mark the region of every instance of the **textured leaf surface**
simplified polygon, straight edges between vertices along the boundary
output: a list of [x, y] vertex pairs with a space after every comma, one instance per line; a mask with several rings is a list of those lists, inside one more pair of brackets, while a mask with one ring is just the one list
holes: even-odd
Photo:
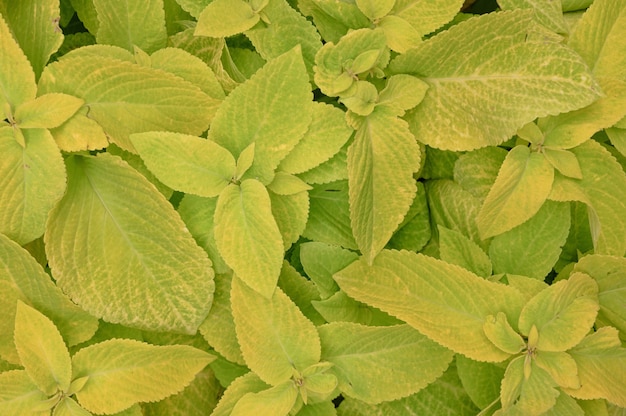
[[454, 353], [432, 341], [408, 325], [402, 325], [383, 327], [369, 327], [359, 324], [339, 322], [325, 325], [318, 328], [322, 344], [322, 359], [334, 364], [332, 371], [338, 376], [340, 389], [345, 395], [370, 403], [377, 403], [398, 399], [415, 393], [439, 377], [448, 366]]
[[272, 212], [283, 239], [284, 249], [287, 250], [295, 243], [296, 243], [306, 227], [309, 213], [309, 197], [307, 191], [303, 191], [290, 195], [280, 195], [273, 192], [269, 192]]
[[22, 132], [27, 147], [23, 147], [15, 140], [13, 128], [9, 127], [0, 127], [0, 152], [3, 160], [0, 166], [0, 231], [21, 244], [25, 244], [41, 236], [44, 232], [46, 220], [50, 211], [63, 194], [66, 184], [66, 174], [61, 155], [52, 137], [48, 131], [43, 129], [29, 129]]
[[69, 179], [67, 193], [51, 214], [45, 238], [49, 263], [58, 285], [77, 303], [86, 310], [108, 321], [149, 330], [164, 330], [194, 333], [209, 311], [214, 287], [211, 264], [203, 250], [197, 245], [172, 207], [156, 189], [142, 176], [117, 157], [103, 154], [97, 157], [72, 156], [66, 160]]
[[439, 225], [438, 229], [441, 260], [458, 265], [482, 277], [487, 278], [491, 276], [492, 266], [490, 258], [481, 248], [468, 238], [458, 231], [451, 230], [445, 227]]
[[82, 407], [94, 413], [115, 413], [126, 409], [138, 402], [157, 401], [180, 391], [192, 381], [195, 375], [207, 365], [214, 357], [205, 352], [186, 345], [156, 346], [133, 340], [113, 339], [83, 348], [72, 357], [72, 363], [75, 378], [88, 377], [87, 384], [75, 395]]
[[499, 170], [508, 154], [506, 150], [499, 147], [486, 147], [470, 152], [465, 153], [458, 158], [455, 163], [453, 173], [454, 181], [461, 185], [467, 191], [476, 197], [483, 199], [487, 196], [497, 177]]
[[511, 322], [515, 322], [523, 301], [521, 294], [514, 288], [487, 281], [460, 267], [426, 256], [405, 251], [382, 251], [370, 267], [362, 258], [334, 276], [342, 289], [356, 299], [376, 307], [404, 321], [437, 342], [474, 360], [498, 362], [510, 356], [497, 348], [484, 336], [482, 328], [485, 317], [503, 311]]
[[53, 416], [91, 416], [91, 413], [84, 409], [73, 399], [69, 397], [63, 397], [55, 407], [53, 412]]
[[526, 378], [524, 374], [525, 361], [525, 357], [521, 356], [512, 361], [507, 368], [502, 384], [501, 395], [501, 400], [503, 413], [510, 412], [513, 414], [541, 414], [547, 411], [555, 405], [559, 392], [554, 388], [556, 384], [547, 372], [536, 365], [533, 360], [530, 364], [530, 375]]
[[25, 370], [13, 370], [0, 373], [0, 411], [4, 414], [10, 415], [11, 414], [19, 415], [24, 414], [35, 416], [46, 416], [50, 414], [50, 410], [41, 410], [37, 411], [34, 409], [40, 409], [47, 396], [34, 384]]
[[231, 293], [232, 310], [238, 339], [247, 365], [264, 381], [272, 385], [278, 385], [290, 379], [294, 373], [294, 369], [301, 371], [318, 362], [320, 358], [320, 343], [316, 328], [302, 313], [292, 301], [278, 288], [270, 299], [261, 297], [238, 278], [234, 278]]
[[589, 104], [597, 97], [599, 89], [581, 58], [561, 44], [546, 39], [545, 31], [534, 23], [530, 13], [516, 11], [489, 14], [473, 18], [439, 34], [395, 59], [390, 66], [391, 72], [415, 74], [431, 85], [422, 103], [407, 115], [412, 131], [419, 140], [433, 147], [454, 150], [470, 150], [500, 143], [512, 136], [518, 128], [538, 117], [573, 110]]
[[283, 255], [283, 244], [280, 232], [271, 211], [271, 204], [267, 190], [258, 180], [249, 179], [244, 181], [240, 185], [230, 184], [219, 196], [215, 213], [215, 225], [214, 234], [218, 250], [226, 262], [243, 281], [260, 294], [269, 299], [274, 291], [282, 265]]
[[560, 1], [540, 0], [498, 0], [498, 5], [504, 10], [530, 9], [534, 10], [534, 14], [537, 21], [544, 26], [555, 32], [565, 34], [569, 32], [563, 16], [562, 6]]
[[322, 298], [327, 298], [339, 290], [337, 285], [333, 278], [333, 274], [343, 269], [358, 258], [357, 254], [351, 251], [339, 247], [317, 242], [308, 242], [300, 245], [300, 260], [303, 267], [308, 276], [315, 284]]
[[55, 93], [57, 94], [46, 94], [36, 98], [36, 99], [25, 103], [18, 107], [15, 112], [15, 120], [20, 128], [53, 128], [59, 126], [73, 115], [83, 104], [83, 100], [69, 95]]
[[230, 416], [235, 405], [245, 394], [259, 392], [267, 389], [270, 387], [265, 383], [253, 372], [250, 371], [245, 374], [233, 380], [225, 391], [211, 416]]
[[254, 393], [248, 393], [241, 398], [234, 407], [231, 416], [265, 415], [270, 416], [287, 416], [294, 405], [298, 396], [298, 392], [293, 382], [289, 381], [260, 392]]
[[459, 12], [463, 3], [459, 0], [439, 0], [431, 1], [409, 0], [396, 0], [393, 8], [391, 14], [407, 21], [416, 29], [420, 36], [426, 35], [434, 31], [452, 20], [455, 15]]
[[482, 409], [486, 407], [500, 396], [500, 385], [506, 369], [500, 364], [478, 362], [467, 358], [463, 356], [457, 355], [455, 361], [459, 377], [462, 383], [464, 390], [475, 404]]
[[242, 0], [214, 0], [204, 9], [198, 18], [198, 22], [194, 32], [194, 36], [206, 36], [216, 38], [231, 36], [245, 31], [252, 28], [260, 19], [259, 14], [252, 7], [249, 3]]
[[34, 99], [37, 91], [35, 80], [35, 75], [30, 63], [24, 53], [11, 35], [10, 29], [2, 16], [0, 16], [0, 92], [0, 105], [3, 111], [2, 116], [6, 116], [5, 111], [7, 103], [14, 109], [21, 103]]
[[67, 391], [70, 385], [72, 368], [69, 353], [61, 335], [52, 321], [38, 311], [18, 300], [15, 321], [14, 339], [21, 363], [32, 380], [43, 392], [49, 396], [55, 394], [58, 390]]

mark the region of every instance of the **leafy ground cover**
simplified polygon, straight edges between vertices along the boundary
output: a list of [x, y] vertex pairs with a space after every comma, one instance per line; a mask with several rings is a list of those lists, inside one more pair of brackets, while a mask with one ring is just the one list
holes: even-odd
[[624, 415], [626, 411], [626, 3], [621, 0], [499, 0], [497, 4], [456, 0], [0, 0], [0, 415], [298, 415], [302, 416], [499, 415]]

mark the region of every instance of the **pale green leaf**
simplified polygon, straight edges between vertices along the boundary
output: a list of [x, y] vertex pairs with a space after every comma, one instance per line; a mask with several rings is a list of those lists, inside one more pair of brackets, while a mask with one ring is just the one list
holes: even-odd
[[516, 146], [508, 154], [499, 170], [498, 176], [483, 204], [476, 220], [481, 235], [484, 239], [501, 234], [525, 222], [534, 216], [542, 206], [550, 193], [554, 176], [554, 169], [542, 154], [535, 152], [531, 152], [529, 148], [524, 146]]
[[382, 18], [378, 23], [377, 27], [383, 30], [385, 34], [389, 48], [395, 52], [400, 53], [404, 53], [412, 48], [417, 47], [421, 41], [421, 35], [419, 31], [406, 20], [401, 17], [394, 15], [389, 15]]
[[403, 220], [409, 209], [416, 194], [416, 187], [413, 175], [419, 168], [420, 160], [420, 150], [405, 121], [377, 110], [367, 118], [364, 125], [357, 131], [354, 142], [348, 150], [348, 164], [351, 225], [355, 239], [362, 253], [369, 263], [383, 249], [398, 226]]
[[[11, 4], [6, 9], [4, 16], [14, 36], [30, 62], [37, 78], [38, 78], [50, 57], [61, 45], [63, 41], [62, 31], [59, 26], [60, 10], [58, 0], [21, 0], [17, 2], [5, 0], [4, 3]], [[20, 77], [26, 76], [32, 71], [28, 69], [26, 74], [22, 73]], [[13, 68], [13, 71], [17, 72], [24, 68]], [[4, 37], [4, 33], [0, 37]]]
[[588, 205], [590, 223], [595, 253], [622, 256], [626, 253], [626, 218], [623, 214], [626, 210], [626, 174], [610, 153], [594, 140], [590, 140], [570, 150], [578, 159], [583, 175], [583, 180], [570, 179], [557, 174], [549, 198], [558, 201], [579, 201]]
[[270, 191], [269, 193], [271, 204], [271, 211], [281, 234], [285, 251], [289, 249], [297, 241], [304, 231], [307, 225], [309, 210], [309, 197], [307, 192], [303, 191], [289, 195], [280, 195]]
[[192, 381], [195, 375], [214, 359], [212, 355], [192, 347], [184, 345], [156, 346], [133, 340], [114, 339], [86, 347], [78, 351], [72, 358], [74, 377], [89, 377], [84, 387], [75, 394], [82, 407], [94, 413], [114, 413], [124, 410], [138, 402], [158, 401], [180, 391]]
[[493, 265], [495, 273], [508, 273], [531, 277], [543, 281], [558, 260], [570, 229], [570, 209], [569, 204], [550, 201], [546, 201], [536, 214], [526, 222], [504, 233], [494, 237], [489, 248], [489, 256]]
[[623, 156], [626, 156], [626, 129], [622, 128], [611, 128], [605, 129], [605, 133], [606, 133], [615, 149], [619, 151]]
[[81, 21], [90, 33], [95, 36], [97, 32], [99, 24], [95, 7], [92, 0], [70, 0], [72, 6], [75, 10], [77, 14]]
[[92, 414], [86, 410], [81, 407], [75, 400], [69, 397], [63, 397], [55, 407], [52, 416], [91, 416]]
[[298, 6], [301, 12], [312, 17], [316, 27], [326, 41], [337, 43], [341, 37], [348, 33], [350, 29], [365, 28], [370, 26], [371, 22], [358, 8], [356, 4], [352, 2], [329, 0], [298, 0]]
[[305, 317], [306, 317], [317, 326], [327, 322], [317, 311], [312, 303], [320, 300], [320, 294], [315, 284], [310, 280], [299, 273], [286, 259], [283, 263], [283, 267], [279, 278], [278, 285], [285, 293], [298, 307]]
[[461, 155], [461, 153], [447, 150], [442, 150], [419, 143], [421, 147], [425, 152], [426, 156], [422, 168], [421, 166], [420, 177], [427, 179], [454, 179], [454, 165]]
[[14, 39], [8, 26], [3, 17], [0, 14], [0, 116], [3, 119], [10, 115], [6, 113], [7, 109], [13, 112], [17, 106], [35, 98], [37, 90], [35, 79], [35, 75], [28, 59]]
[[338, 377], [340, 390], [346, 395], [373, 404], [398, 399], [415, 393], [439, 377], [448, 366], [453, 356], [453, 352], [432, 341], [408, 325], [402, 325], [382, 327], [369, 327], [355, 323], [340, 322], [324, 325], [318, 328], [322, 345], [322, 359], [334, 364], [332, 370]]
[[580, 168], [580, 165], [574, 154], [564, 149], [556, 149], [545, 147], [542, 152], [544, 156], [556, 170], [566, 177], [577, 179], [582, 179], [582, 172]]
[[279, 171], [275, 175], [271, 183], [267, 185], [268, 190], [279, 196], [288, 196], [311, 190], [311, 186], [297, 177], [291, 174]]
[[249, 170], [252, 165], [254, 160], [255, 143], [253, 142], [244, 149], [240, 154], [236, 161], [235, 180], [240, 180], [244, 174]]
[[536, 20], [541, 24], [551, 30], [558, 33], [564, 34], [568, 34], [568, 29], [563, 17], [563, 13], [561, 5], [561, 1], [543, 0], [498, 0], [498, 4], [502, 10], [533, 9]]
[[235, 160], [228, 150], [209, 140], [177, 133], [161, 132], [148, 132], [130, 135], [130, 140], [150, 171], [164, 184], [179, 191], [206, 197], [216, 197], [228, 186], [235, 173]]
[[276, 285], [282, 264], [283, 254], [283, 244], [280, 232], [271, 211], [271, 204], [267, 190], [258, 180], [249, 179], [244, 181], [239, 185], [231, 184], [223, 190], [218, 199], [214, 219], [215, 226], [214, 231], [215, 239], [219, 252], [225, 261], [244, 282], [267, 299], [271, 298]]
[[[52, 281], [49, 276], [28, 252], [4, 235], [0, 233], [0, 277], [1, 287], [14, 296], [12, 305], [7, 304], [3, 311], [6, 320], [7, 328], [13, 328], [17, 299], [21, 299], [36, 308], [51, 319], [64, 337], [67, 344], [71, 346], [81, 343], [92, 337], [98, 326], [98, 321], [70, 301]], [[12, 339], [13, 329], [6, 335]], [[9, 359], [4, 356], [5, 350], [0, 350], [4, 359]], [[2, 339], [5, 340], [4, 333]], [[17, 358], [15, 353], [13, 357]]]
[[151, 53], [166, 46], [167, 38], [163, 0], [149, 0], [148, 2], [140, 0], [124, 0], [111, 3], [105, 0], [94, 0], [94, 5], [96, 9], [99, 23], [96, 38], [98, 43], [119, 46], [132, 52], [135, 45], [145, 52]]
[[499, 147], [486, 147], [463, 154], [456, 160], [453, 171], [454, 181], [461, 185], [467, 191], [476, 197], [484, 200], [497, 178], [498, 172], [508, 153], [506, 150]]
[[245, 394], [259, 392], [267, 389], [272, 386], [269, 386], [265, 383], [253, 372], [248, 372], [248, 373], [235, 379], [224, 392], [217, 406], [211, 415], [212, 416], [230, 416], [235, 405]]
[[353, 262], [358, 259], [358, 255], [351, 251], [339, 247], [317, 242], [308, 242], [300, 245], [300, 260], [304, 270], [308, 276], [315, 284], [322, 298], [327, 298], [339, 290], [337, 285], [333, 278], [333, 274], [343, 269]]
[[[5, 280], [0, 280], [0, 308], [3, 312], [3, 318], [0, 322], [0, 360], [12, 364], [17, 365], [21, 362], [14, 343], [14, 335], [16, 308], [18, 300], [23, 300], [17, 288], [11, 283]], [[0, 368], [0, 372], [4, 371], [4, 368]]]
[[394, 6], [395, 0], [356, 0], [356, 4], [361, 11], [365, 15], [371, 20], [376, 20], [381, 18], [388, 14]]
[[316, 300], [312, 301], [313, 306], [324, 319], [328, 322], [350, 322], [373, 326], [380, 326], [397, 325], [403, 322], [376, 308], [353, 299], [344, 292], [340, 290], [329, 297], [320, 301]]
[[298, 391], [295, 385], [291, 380], [262, 391], [255, 393], [247, 393], [237, 402], [232, 411], [231, 416], [267, 415], [268, 416], [287, 416], [294, 405], [298, 396]]
[[26, 102], [16, 108], [14, 117], [17, 124], [20, 128], [53, 128], [58, 127], [74, 115], [83, 104], [84, 100], [65, 94], [54, 93], [50, 94], [45, 94], [31, 101]]
[[[129, 54], [122, 49], [111, 47], [103, 49], [103, 45], [94, 45], [75, 50], [62, 57], [59, 61], [48, 65], [42, 75], [39, 85], [39, 94], [61, 92], [84, 99], [86, 105], [89, 109], [88, 116], [99, 123], [112, 141], [127, 150], [134, 150], [128, 138], [129, 134], [150, 131], [170, 131], [193, 135], [198, 135], [207, 129], [218, 100], [207, 95], [195, 85], [173, 74], [161, 70], [139, 66], [129, 61], [120, 60], [122, 53]], [[105, 49], [112, 53], [103, 53]]]
[[585, 336], [593, 325], [599, 307], [597, 298], [598, 287], [594, 280], [584, 273], [575, 273], [567, 280], [562, 280], [550, 286], [535, 296], [524, 306], [519, 319], [519, 330], [523, 335], [528, 336], [533, 326], [537, 329], [539, 336], [536, 346], [537, 350], [557, 352], [568, 350], [578, 344]]
[[45, 403], [47, 396], [37, 388], [25, 370], [13, 370], [0, 373], [0, 413], [9, 415], [49, 416], [51, 410], [45, 408]]
[[626, 407], [626, 392], [623, 387], [626, 383], [626, 349], [622, 347], [618, 336], [618, 332], [615, 328], [605, 327], [589, 335], [579, 344], [568, 352], [576, 362], [581, 385], [580, 389], [563, 389], [566, 393], [576, 398], [587, 400], [605, 398], [611, 403], [621, 407]]
[[271, 299], [266, 299], [251, 289], [240, 279], [235, 277], [232, 284], [231, 295], [232, 308], [237, 336], [246, 364], [264, 381], [272, 385], [278, 385], [290, 379], [294, 373], [294, 369], [300, 371], [320, 361], [320, 343], [316, 328], [284, 293], [280, 288], [276, 289]]
[[526, 344], [522, 338], [510, 325], [504, 313], [499, 312], [494, 316], [487, 316], [483, 325], [483, 329], [488, 339], [496, 346], [502, 350], [510, 354], [516, 354], [526, 347]]
[[486, 316], [504, 312], [510, 322], [516, 322], [523, 300], [521, 293], [514, 288], [488, 281], [460, 267], [426, 256], [405, 251], [385, 251], [378, 255], [370, 267], [362, 258], [333, 276], [345, 293], [358, 300], [376, 307], [406, 322], [442, 345], [476, 360], [496, 362], [505, 360], [510, 355], [495, 347], [485, 336], [482, 328]]
[[513, 11], [511, 12], [491, 13], [470, 19], [442, 32], [395, 59], [390, 66], [391, 73], [409, 73], [420, 77], [430, 85], [423, 102], [407, 115], [412, 131], [419, 140], [433, 147], [458, 151], [469, 150], [501, 143], [511, 137], [519, 128], [538, 117], [574, 110], [589, 104], [598, 97], [599, 88], [582, 59], [570, 49], [546, 36], [546, 31], [533, 21], [530, 11]]
[[46, 220], [50, 211], [62, 196], [66, 186], [66, 174], [61, 154], [52, 137], [46, 129], [29, 129], [22, 131], [26, 146], [22, 147], [14, 138], [14, 129], [10, 127], [0, 127], [0, 153], [3, 159], [0, 165], [0, 232], [6, 235], [21, 244], [25, 244], [41, 236], [44, 232]]
[[583, 410], [583, 406], [589, 402], [585, 402], [577, 401], [567, 394], [561, 393], [557, 398], [555, 405], [548, 411], [542, 414], [542, 416], [559, 416], [563, 415], [574, 416], [583, 416], [592, 414], [595, 416], [605, 416], [598, 409], [590, 406], [589, 411]]
[[15, 318], [15, 330], [14, 334], [15, 344], [22, 364], [34, 383], [46, 394], [50, 396], [59, 391], [67, 391], [70, 385], [72, 368], [69, 353], [61, 335], [53, 323], [45, 315], [18, 300]]
[[362, 81], [358, 80], [349, 89], [343, 92], [339, 100], [349, 110], [348, 114], [353, 116], [353, 113], [360, 116], [369, 116], [374, 110], [378, 95], [378, 91], [374, 85], [367, 81]]
[[400, 116], [404, 115], [405, 111], [412, 109], [420, 103], [424, 96], [428, 88], [427, 84], [416, 77], [404, 74], [398, 74], [388, 78], [385, 88], [380, 92], [377, 105], [386, 106], [393, 108], [396, 115]]
[[231, 93], [219, 108], [211, 125], [208, 137], [230, 151], [236, 159], [250, 143], [255, 143], [254, 163], [243, 177], [258, 178], [265, 184], [271, 182], [274, 171], [282, 160], [294, 147], [305, 133], [311, 120], [310, 114], [302, 109], [309, 106], [311, 98], [310, 86], [300, 51], [296, 48], [267, 63], [251, 78]]
[[525, 360], [525, 356], [520, 356], [509, 363], [504, 378], [502, 382], [501, 399], [503, 414], [510, 412], [515, 415], [537, 415], [542, 414], [547, 411], [555, 405], [559, 392], [555, 389], [556, 385], [547, 372], [536, 365], [534, 361], [530, 363], [531, 368], [529, 377], [526, 378], [524, 372]]
[[500, 386], [506, 369], [500, 364], [487, 363], [475, 361], [460, 355], [456, 355], [455, 361], [459, 377], [465, 392], [479, 408], [484, 409], [499, 398], [500, 394]]
[[440, 256], [441, 260], [460, 266], [482, 277], [487, 278], [491, 276], [492, 266], [489, 256], [477, 245], [467, 237], [458, 231], [449, 229], [440, 225], [438, 227]]
[[252, 28], [260, 20], [259, 11], [253, 9], [249, 2], [241, 0], [214, 0], [206, 7], [198, 17], [198, 22], [194, 34], [196, 36], [205, 36], [217, 38], [232, 36]]
[[87, 117], [89, 109], [83, 106], [77, 113], [60, 126], [49, 131], [51, 133], [57, 145], [62, 151], [73, 152], [102, 149], [109, 145], [108, 139], [102, 127], [93, 119]]
[[580, 387], [580, 382], [578, 376], [577, 365], [573, 358], [565, 352], [559, 352], [537, 351], [535, 357], [534, 357], [536, 365], [546, 371], [560, 387], [576, 389]]
[[301, 409], [297, 414], [299, 416], [337, 416], [337, 412], [333, 402], [328, 401], [314, 404], [305, 405]]
[[414, 0], [396, 0], [393, 8], [391, 14], [399, 17], [409, 22], [417, 31], [421, 37], [434, 31], [452, 20], [456, 14], [460, 11], [463, 1], [459, 0], [432, 0], [428, 1]]
[[348, 176], [347, 167], [347, 150], [349, 142], [337, 153], [327, 161], [308, 171], [302, 173], [298, 175], [301, 179], [310, 184], [325, 184], [338, 181], [347, 180]]
[[[213, 371], [221, 386], [228, 387], [236, 379], [246, 374], [253, 374], [248, 367], [234, 363], [220, 356], [218, 356], [216, 360], [210, 364], [210, 367]], [[263, 386], [267, 387], [266, 383], [261, 382]]]
[[583, 10], [590, 6], [590, 4], [594, 1], [592, 0], [562, 0], [562, 8], [564, 12], [576, 11]]
[[408, 212], [388, 243], [386, 248], [401, 249], [406, 249], [412, 251], [420, 251], [431, 238], [431, 228], [429, 211], [426, 196], [425, 188], [423, 182], [417, 182], [417, 193]]
[[141, 175], [117, 157], [101, 153], [98, 157], [72, 156], [66, 160], [69, 178], [67, 193], [51, 214], [45, 237], [46, 249], [51, 270], [61, 288], [84, 309], [107, 321], [148, 330], [164, 330], [194, 333], [209, 311], [214, 285], [210, 260], [196, 244], [178, 215], [167, 200]]

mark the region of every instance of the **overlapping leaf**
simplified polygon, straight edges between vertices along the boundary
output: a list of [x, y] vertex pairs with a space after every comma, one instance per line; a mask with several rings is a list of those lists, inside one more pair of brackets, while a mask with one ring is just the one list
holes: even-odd
[[33, 382], [25, 370], [13, 370], [0, 373], [0, 411], [4, 414], [26, 414], [36, 416], [48, 416], [50, 413], [49, 405], [46, 404], [47, 397]]

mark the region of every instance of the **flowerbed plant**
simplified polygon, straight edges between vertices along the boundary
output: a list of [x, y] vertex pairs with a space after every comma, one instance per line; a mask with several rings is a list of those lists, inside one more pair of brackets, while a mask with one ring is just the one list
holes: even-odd
[[618, 415], [626, 408], [626, 31], [626, 2], [611, 0], [500, 0], [497, 9], [482, 11], [459, 0], [123, 0], [0, 0], [0, 415], [386, 415]]

